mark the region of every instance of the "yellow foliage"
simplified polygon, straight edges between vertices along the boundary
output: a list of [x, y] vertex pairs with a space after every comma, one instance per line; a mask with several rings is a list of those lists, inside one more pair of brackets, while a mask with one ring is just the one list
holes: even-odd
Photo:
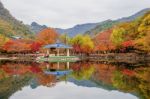
[[0, 20], [0, 34], [2, 34], [6, 36], [10, 36], [16, 33], [13, 31], [13, 27], [8, 23], [5, 21], [1, 19]]
[[9, 42], [9, 38], [5, 37], [5, 36], [0, 34], [0, 49], [8, 40]]

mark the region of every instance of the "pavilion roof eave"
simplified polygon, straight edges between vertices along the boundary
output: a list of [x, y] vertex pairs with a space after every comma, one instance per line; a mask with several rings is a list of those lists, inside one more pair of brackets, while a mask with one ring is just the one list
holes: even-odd
[[50, 44], [43, 47], [46, 48], [61, 48], [68, 49], [72, 49], [73, 47], [60, 43], [55, 43], [57, 44]]

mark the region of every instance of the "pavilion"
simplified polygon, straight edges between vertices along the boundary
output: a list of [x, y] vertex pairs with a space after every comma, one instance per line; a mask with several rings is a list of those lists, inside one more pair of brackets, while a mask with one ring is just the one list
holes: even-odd
[[47, 53], [49, 56], [50, 52], [49, 54], [49, 49], [56, 49], [57, 51], [57, 56], [60, 56], [60, 49], [67, 49], [67, 56], [70, 56], [70, 49], [74, 48], [70, 46], [62, 43], [56, 43], [54, 44], [50, 44], [43, 47], [46, 49], [47, 49]]

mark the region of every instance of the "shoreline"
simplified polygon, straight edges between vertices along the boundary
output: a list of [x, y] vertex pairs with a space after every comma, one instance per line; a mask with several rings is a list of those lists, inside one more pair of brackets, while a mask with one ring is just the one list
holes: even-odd
[[[132, 61], [150, 61], [150, 54], [145, 55], [143, 54], [140, 55], [135, 53], [109, 53], [107, 54], [90, 54], [89, 56], [83, 55], [76, 55], [82, 60], [87, 60], [100, 61], [104, 60], [105, 61], [113, 60], [114, 61], [126, 61], [124, 62], [129, 61], [127, 62]], [[31, 60], [29, 61], [33, 60], [32, 61], [36, 60], [37, 57], [41, 56], [41, 54], [37, 55], [38, 54], [2, 54], [4, 55], [0, 55], [0, 60]]]

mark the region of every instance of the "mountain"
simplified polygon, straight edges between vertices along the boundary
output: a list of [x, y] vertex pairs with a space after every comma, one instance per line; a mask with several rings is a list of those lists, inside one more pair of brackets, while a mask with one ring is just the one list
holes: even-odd
[[141, 17], [146, 13], [149, 11], [150, 11], [150, 8], [145, 8], [147, 9], [144, 9], [138, 12], [131, 16], [122, 18], [115, 20], [108, 20], [98, 25], [93, 29], [89, 30], [90, 31], [85, 32], [85, 34], [89, 34], [89, 35], [93, 36], [101, 32], [111, 28], [115, 25], [122, 22], [127, 22], [132, 21], [139, 17]]
[[93, 36], [100, 32], [101, 31], [103, 31], [113, 27], [117, 22], [115, 21], [109, 20], [105, 20], [107, 21], [101, 22], [102, 23], [98, 25], [94, 28], [90, 30], [85, 32], [85, 34], [87, 34]]
[[[122, 18], [115, 20], [107, 20], [97, 23], [91, 23], [83, 24], [75, 25], [74, 27], [65, 29], [57, 28], [55, 28], [58, 33], [61, 34], [65, 33], [69, 35], [67, 36], [73, 37], [78, 34], [88, 34], [92, 36], [96, 35], [98, 33], [106, 30], [111, 28], [115, 25], [121, 22], [128, 22], [134, 20], [139, 17], [140, 17], [146, 13], [146, 12], [150, 11], [150, 8], [145, 8], [147, 9], [144, 9], [138, 12], [131, 16]], [[43, 28], [44, 29], [48, 27], [44, 25], [39, 25], [38, 23], [34, 22], [30, 25], [30, 29], [35, 33], [36, 33], [40, 32]]]
[[[71, 28], [66, 29], [56, 28], [54, 29], [60, 34], [67, 33], [68, 35], [68, 36], [72, 37], [78, 34], [83, 34], [87, 31], [92, 29], [96, 27], [99, 23], [86, 23], [88, 24], [83, 24], [77, 25]], [[39, 25], [39, 24], [35, 22], [31, 22], [33, 23], [29, 26], [32, 32], [33, 30], [34, 33], [38, 33], [39, 32], [43, 29], [47, 28], [47, 26], [43, 25]]]
[[141, 17], [149, 11], [150, 11], [150, 8], [145, 8], [147, 9], [144, 9], [136, 13], [135, 14], [128, 17], [124, 17], [120, 19], [115, 20], [118, 22], [127, 22], [132, 21], [139, 17]]
[[46, 28], [49, 28], [45, 25], [39, 25], [38, 23], [34, 22], [33, 21], [29, 27], [30, 28], [32, 32], [37, 33], [38, 33], [42, 30]]
[[[18, 36], [28, 37], [32, 35], [32, 33], [29, 28], [25, 25], [24, 25], [22, 21], [19, 21], [12, 16], [9, 11], [5, 8], [1, 2], [0, 0], [0, 23], [1, 21], [0, 26], [0, 34], [2, 34], [7, 36], [20, 35]], [[9, 34], [8, 32], [9, 30]]]
[[65, 29], [56, 28], [56, 31], [61, 34], [63, 33], [67, 33], [68, 35], [68, 36], [72, 37], [78, 34], [83, 34], [87, 31], [92, 29], [96, 27], [99, 23], [86, 23], [88, 24], [83, 24], [77, 25], [71, 28]]

